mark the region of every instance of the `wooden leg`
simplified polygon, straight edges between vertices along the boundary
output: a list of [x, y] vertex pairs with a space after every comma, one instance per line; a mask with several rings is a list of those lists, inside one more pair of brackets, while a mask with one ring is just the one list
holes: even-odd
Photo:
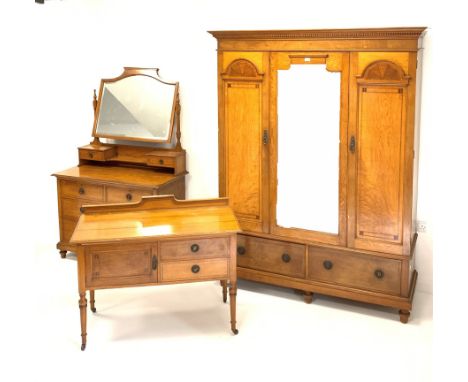
[[238, 334], [238, 330], [236, 327], [236, 302], [237, 288], [237, 284], [236, 282], [232, 282], [229, 289], [230, 300], [230, 304], [231, 324], [231, 328], [232, 332], [236, 335]]
[[312, 301], [313, 297], [313, 293], [311, 292], [304, 291], [303, 298], [304, 298], [304, 302], [308, 304], [310, 304]]
[[223, 302], [226, 303], [227, 301], [227, 280], [222, 280], [220, 281], [222, 288], [223, 298]]
[[67, 251], [65, 250], [60, 250], [59, 252], [62, 259], [67, 257], [66, 256]]
[[95, 292], [94, 290], [90, 290], [90, 308], [93, 313], [97, 312], [96, 311], [95, 304]]
[[86, 335], [87, 337], [86, 329], [87, 311], [86, 307], [87, 307], [86, 293], [80, 293], [79, 306], [80, 310], [81, 332], [82, 341], [81, 350], [85, 350], [86, 344]]
[[408, 322], [410, 314], [410, 311], [406, 310], [399, 310], [400, 320], [400, 322], [406, 324]]

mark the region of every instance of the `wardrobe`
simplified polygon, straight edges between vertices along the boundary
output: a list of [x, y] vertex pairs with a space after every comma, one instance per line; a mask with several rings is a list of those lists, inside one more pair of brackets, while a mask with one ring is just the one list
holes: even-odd
[[314, 292], [398, 309], [401, 322], [406, 323], [410, 314], [417, 276], [414, 266], [417, 233], [415, 229], [417, 184], [418, 86], [424, 28], [411, 28], [255, 31], [210, 31], [218, 41], [219, 195], [228, 197], [243, 231], [238, 237], [238, 277], [245, 279], [292, 288], [302, 292], [306, 302], [311, 302]]

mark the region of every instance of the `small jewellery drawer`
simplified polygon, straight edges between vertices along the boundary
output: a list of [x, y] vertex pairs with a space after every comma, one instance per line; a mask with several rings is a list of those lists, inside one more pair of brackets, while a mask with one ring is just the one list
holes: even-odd
[[142, 196], [148, 195], [152, 195], [152, 191], [148, 190], [135, 189], [120, 187], [106, 187], [106, 202], [111, 203], [138, 202]]
[[147, 164], [151, 166], [166, 167], [174, 168], [175, 164], [175, 159], [172, 157], [162, 156], [148, 155], [147, 160]]
[[79, 153], [79, 159], [98, 161], [105, 161], [110, 159], [116, 155], [116, 148], [112, 146], [102, 146], [91, 148], [89, 146], [85, 147], [81, 147], [78, 149]]
[[237, 250], [237, 265], [240, 267], [250, 268], [295, 277], [305, 278], [305, 246], [300, 244], [294, 244], [277, 241], [263, 239], [242, 235], [238, 235]]
[[196, 259], [201, 258], [212, 258], [227, 257], [229, 253], [229, 238], [214, 238], [212, 239], [197, 239], [182, 241], [163, 241], [160, 245], [160, 255], [162, 260]]
[[85, 183], [76, 182], [70, 181], [64, 181], [62, 180], [60, 184], [62, 196], [67, 196], [77, 198], [90, 200], [97, 201], [104, 201], [104, 190], [103, 186]]
[[190, 281], [216, 279], [226, 279], [229, 275], [229, 259], [226, 258], [222, 259], [203, 259], [199, 260], [195, 259], [191, 260], [175, 261], [161, 262], [161, 268], [160, 272], [161, 277], [160, 281], [164, 282], [183, 281]]
[[362, 254], [336, 250], [321, 248], [309, 246], [309, 269], [308, 278], [315, 280], [339, 284], [347, 286], [378, 291], [395, 294], [400, 294], [400, 283], [401, 261], [397, 260]]

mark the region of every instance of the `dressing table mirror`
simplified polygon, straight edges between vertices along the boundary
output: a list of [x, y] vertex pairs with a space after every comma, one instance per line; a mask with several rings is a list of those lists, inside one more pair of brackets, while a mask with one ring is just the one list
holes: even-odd
[[173, 195], [178, 199], [185, 199], [186, 154], [181, 145], [179, 89], [179, 82], [169, 82], [160, 78], [158, 68], [147, 68], [125, 67], [123, 73], [115, 78], [101, 80], [99, 95], [94, 92], [93, 106], [94, 110], [93, 141], [89, 144], [78, 148], [79, 165], [53, 174], [57, 179], [58, 211], [59, 216], [60, 240], [57, 245], [62, 257], [66, 256], [67, 251], [76, 251], [76, 245], [70, 243], [70, 239], [80, 215], [83, 205], [131, 202], [137, 202], [145, 195]]

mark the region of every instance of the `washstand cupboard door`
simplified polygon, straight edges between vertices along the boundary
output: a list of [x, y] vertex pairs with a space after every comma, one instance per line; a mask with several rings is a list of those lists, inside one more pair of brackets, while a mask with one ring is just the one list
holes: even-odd
[[267, 115], [264, 111], [268, 109], [268, 87], [266, 83], [265, 73], [268, 65], [268, 55], [264, 53], [250, 52], [219, 52], [219, 80], [220, 105], [219, 122], [219, 153], [220, 173], [219, 186], [220, 196], [227, 196], [243, 230], [255, 232], [268, 232], [269, 227], [268, 212], [268, 184], [267, 161], [267, 148], [269, 140]]
[[414, 53], [359, 53], [351, 54], [351, 66], [350, 103], [351, 107], [348, 140], [349, 149], [348, 162], [349, 168], [348, 231], [348, 247], [397, 254], [409, 254], [410, 246], [414, 124], [414, 83], [416, 67], [416, 58]]

